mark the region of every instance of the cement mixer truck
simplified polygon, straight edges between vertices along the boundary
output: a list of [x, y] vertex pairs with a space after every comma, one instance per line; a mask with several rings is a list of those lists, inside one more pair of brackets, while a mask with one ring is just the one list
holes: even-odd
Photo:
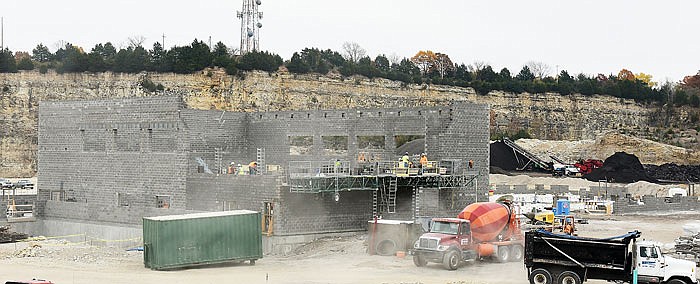
[[492, 258], [499, 262], [516, 261], [521, 261], [523, 257], [524, 238], [520, 228], [519, 220], [513, 207], [509, 202], [496, 203], [488, 202], [470, 204], [460, 212], [457, 218], [433, 218], [430, 223], [430, 231], [424, 234], [415, 242], [413, 250], [409, 251], [413, 258], [414, 264], [419, 267], [424, 266], [429, 262], [441, 263], [445, 269], [456, 270], [463, 261], [474, 261], [486, 258]]

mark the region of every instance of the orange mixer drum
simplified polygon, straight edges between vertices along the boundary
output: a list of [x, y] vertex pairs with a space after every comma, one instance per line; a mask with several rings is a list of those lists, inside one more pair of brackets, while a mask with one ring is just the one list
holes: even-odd
[[482, 242], [490, 241], [496, 238], [503, 230], [508, 223], [510, 216], [510, 212], [509, 208], [502, 204], [489, 202], [482, 202], [480, 203], [474, 203], [467, 206], [459, 213], [458, 218], [469, 220], [471, 224], [471, 229], [473, 240]]

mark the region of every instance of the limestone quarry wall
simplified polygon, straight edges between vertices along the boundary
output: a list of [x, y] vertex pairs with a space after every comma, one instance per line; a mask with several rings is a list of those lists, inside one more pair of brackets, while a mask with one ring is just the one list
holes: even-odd
[[513, 133], [525, 128], [536, 139], [593, 139], [597, 134], [609, 130], [627, 130], [632, 131], [646, 128], [653, 111], [631, 101], [605, 96], [594, 96], [546, 94], [514, 94], [499, 92], [491, 92], [486, 96], [478, 95], [473, 89], [447, 86], [416, 85], [381, 79], [369, 79], [358, 77], [344, 78], [340, 76], [298, 75], [282, 73], [250, 72], [242, 76], [230, 76], [219, 70], [206, 70], [191, 75], [142, 73], [138, 74], [104, 73], [59, 74], [49, 71], [46, 75], [35, 72], [6, 73], [0, 74], [0, 176], [7, 177], [30, 176], [36, 174], [38, 102], [45, 100], [68, 100], [129, 97], [155, 95], [143, 89], [140, 82], [147, 80], [164, 86], [165, 90], [159, 94], [181, 95], [189, 107], [199, 109], [219, 109], [237, 111], [261, 111], [360, 108], [391, 108], [446, 105], [454, 101], [467, 101], [490, 104], [490, 133], [506, 131]]

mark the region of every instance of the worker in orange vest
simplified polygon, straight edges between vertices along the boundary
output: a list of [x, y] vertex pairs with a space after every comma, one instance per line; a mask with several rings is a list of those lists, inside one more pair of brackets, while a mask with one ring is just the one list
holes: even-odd
[[255, 161], [251, 161], [253, 162], [249, 163], [249, 173], [250, 175], [254, 175], [257, 174], [257, 162]]

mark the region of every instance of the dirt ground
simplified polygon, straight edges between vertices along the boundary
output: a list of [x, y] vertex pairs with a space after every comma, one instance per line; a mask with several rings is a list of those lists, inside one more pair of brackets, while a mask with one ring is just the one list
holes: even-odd
[[[359, 234], [353, 237], [321, 239], [297, 250], [290, 256], [266, 256], [253, 266], [246, 263], [209, 266], [171, 271], [153, 271], [143, 266], [143, 253], [126, 251], [122, 249], [68, 244], [62, 241], [50, 240], [27, 243], [0, 244], [0, 281], [40, 278], [48, 279], [56, 283], [383, 283], [391, 284], [426, 283], [464, 284], [471, 283], [528, 283], [525, 269], [522, 262], [504, 263], [481, 262], [466, 265], [455, 271], [446, 271], [437, 263], [420, 268], [415, 266], [409, 257], [404, 258], [366, 255], [366, 234]], [[683, 233], [682, 226], [689, 222], [700, 220], [700, 215], [688, 213], [629, 216], [589, 216], [591, 223], [578, 226], [579, 235], [600, 237], [620, 235], [633, 230], [641, 230], [643, 238], [656, 240], [664, 244], [672, 244], [675, 238]], [[602, 281], [591, 281], [591, 283], [606, 283]]]

